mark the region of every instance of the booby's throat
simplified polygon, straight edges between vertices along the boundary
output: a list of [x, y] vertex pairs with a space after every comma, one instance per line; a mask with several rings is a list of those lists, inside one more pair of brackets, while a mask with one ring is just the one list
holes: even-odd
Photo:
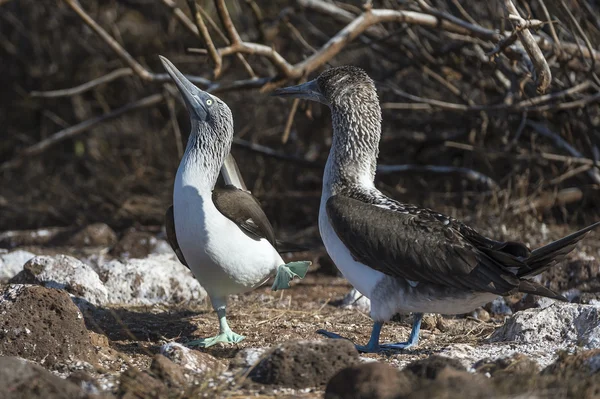
[[366, 102], [359, 98], [354, 99], [357, 106], [351, 108], [344, 105], [332, 104], [333, 134], [333, 140], [327, 164], [327, 178], [323, 185], [329, 186], [333, 192], [342, 187], [357, 186], [364, 188], [373, 188], [378, 155], [381, 130], [381, 111], [376, 93], [374, 91], [375, 101]]
[[[232, 143], [233, 137], [233, 127], [225, 126], [219, 127], [220, 131], [207, 123], [191, 120], [192, 128], [182, 160], [181, 166], [184, 170], [188, 170], [193, 173], [199, 173], [199, 177], [208, 189], [212, 190], [216, 183], [220, 173], [220, 169], [224, 162]], [[227, 116], [223, 114], [223, 118], [218, 118], [218, 120], [222, 120], [227, 124]]]

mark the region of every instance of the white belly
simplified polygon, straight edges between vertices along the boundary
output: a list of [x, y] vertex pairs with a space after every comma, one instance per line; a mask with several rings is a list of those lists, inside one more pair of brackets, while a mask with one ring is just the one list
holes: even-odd
[[467, 313], [493, 300], [498, 295], [487, 293], [471, 292], [425, 283], [415, 284], [404, 279], [390, 276], [375, 270], [355, 260], [335, 232], [329, 221], [325, 207], [327, 196], [323, 195], [319, 215], [319, 230], [328, 254], [347, 280], [362, 294], [371, 300], [371, 317], [376, 321], [388, 321], [397, 313], [403, 314], [412, 312], [427, 313], [456, 314]]
[[195, 187], [182, 183], [179, 173], [175, 183], [174, 196], [174, 219], [178, 243], [187, 262], [194, 275], [210, 296], [222, 298], [228, 295], [246, 292], [264, 283], [276, 270], [284, 262], [273, 246], [265, 239], [255, 240], [242, 231], [236, 224], [222, 215], [213, 204], [210, 192], [200, 195]]
[[346, 279], [362, 294], [368, 298], [372, 298], [372, 291], [376, 286], [386, 275], [354, 260], [350, 252], [338, 237], [330, 223], [325, 209], [326, 199], [322, 199], [319, 214], [319, 230], [327, 252], [337, 267]]

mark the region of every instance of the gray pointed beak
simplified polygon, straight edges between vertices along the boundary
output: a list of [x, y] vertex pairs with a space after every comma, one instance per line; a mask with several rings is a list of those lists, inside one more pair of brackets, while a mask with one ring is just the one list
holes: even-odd
[[208, 114], [207, 109], [205, 105], [205, 101], [210, 95], [197, 87], [184, 76], [167, 58], [159, 55], [159, 57], [167, 73], [171, 76], [182, 96], [185, 102], [191, 117], [197, 118], [203, 121], [207, 120]]
[[271, 95], [274, 96], [303, 99], [320, 102], [326, 105], [330, 104], [322, 94], [316, 79], [311, 81], [294, 86], [287, 87], [274, 90]]

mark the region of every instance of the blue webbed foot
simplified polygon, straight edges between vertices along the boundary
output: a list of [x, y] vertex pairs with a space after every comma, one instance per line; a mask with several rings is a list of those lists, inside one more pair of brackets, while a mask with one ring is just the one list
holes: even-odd
[[199, 347], [206, 348], [214, 345], [220, 342], [227, 343], [238, 343], [245, 339], [245, 337], [236, 333], [231, 330], [228, 330], [217, 335], [213, 337], [195, 340], [185, 343], [185, 346], [192, 348], [193, 347]]
[[272, 291], [276, 291], [282, 289], [286, 289], [290, 288], [289, 282], [295, 277], [304, 278], [312, 262], [308, 261], [299, 261], [297, 262], [291, 262], [287, 264], [279, 266], [276, 273], [275, 280], [272, 286]]
[[[377, 353], [381, 351], [381, 349], [378, 343], [379, 335], [382, 323], [375, 323], [371, 334], [371, 338], [367, 345], [360, 345], [354, 344], [358, 352], [365, 353]], [[341, 336], [335, 333], [320, 329], [316, 332], [318, 333], [332, 339], [349, 339]]]

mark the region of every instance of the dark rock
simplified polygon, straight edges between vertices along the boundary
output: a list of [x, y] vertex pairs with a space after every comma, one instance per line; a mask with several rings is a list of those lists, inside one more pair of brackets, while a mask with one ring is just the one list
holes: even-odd
[[506, 375], [519, 374], [523, 375], [528, 374], [537, 374], [539, 371], [539, 365], [533, 360], [525, 355], [518, 353], [508, 357], [494, 360], [488, 359], [483, 359], [474, 364], [473, 368], [479, 373], [486, 374], [495, 377], [502, 375]]
[[36, 284], [51, 288], [65, 290], [74, 295], [83, 298], [91, 303], [96, 305], [105, 304], [108, 298], [106, 289], [102, 283], [97, 273], [88, 265], [71, 256], [63, 255], [58, 255], [54, 256], [37, 256], [27, 262], [22, 271], [9, 281], [12, 283], [21, 284]]
[[327, 385], [325, 393], [325, 399], [391, 399], [406, 395], [412, 391], [412, 382], [408, 375], [400, 372], [396, 369], [384, 363], [378, 362], [369, 362], [345, 368], [340, 371], [330, 379]]
[[405, 370], [410, 372], [420, 378], [435, 379], [442, 370], [449, 368], [456, 370], [464, 371], [465, 369], [462, 364], [458, 360], [441, 356], [433, 355], [428, 358], [415, 361], [406, 366]]
[[430, 331], [434, 331], [436, 329], [437, 321], [437, 315], [433, 314], [427, 314], [423, 316], [421, 324], [421, 328], [424, 330]]
[[37, 365], [16, 357], [4, 357], [0, 356], [0, 397], [4, 399], [68, 399], [75, 398], [79, 399], [88, 397], [81, 388], [71, 382], [54, 375], [43, 368]]
[[472, 316], [476, 319], [484, 322], [488, 322], [490, 319], [490, 315], [488, 311], [482, 308], [477, 308], [472, 312]]
[[103, 223], [97, 223], [86, 226], [75, 233], [65, 241], [67, 245], [78, 247], [108, 247], [114, 245], [117, 241], [117, 235], [109, 226]]
[[450, 398], [486, 399], [496, 397], [493, 389], [487, 378], [481, 375], [473, 374], [450, 367], [446, 367], [438, 370], [433, 380], [426, 378], [419, 379], [415, 384], [415, 388], [410, 394], [402, 396], [402, 398], [411, 399], [440, 398], [452, 399]]
[[124, 259], [135, 258], [144, 258], [151, 254], [158, 243], [158, 241], [154, 235], [148, 232], [138, 231], [134, 229], [130, 229], [124, 233], [124, 234], [115, 246], [111, 249], [110, 254], [113, 256]]
[[68, 294], [63, 291], [36, 286], [16, 285], [8, 285], [0, 294], [0, 312], [2, 316], [0, 328], [0, 355], [9, 356], [17, 356], [36, 361], [50, 367], [58, 363], [67, 363], [77, 360], [82, 360], [95, 363], [95, 358], [82, 315], [72, 301]]
[[326, 384], [333, 375], [342, 368], [354, 365], [359, 362], [358, 352], [349, 340], [325, 340], [323, 341], [302, 341], [288, 342], [280, 345], [271, 350], [256, 367], [249, 376], [256, 382], [264, 384], [271, 384], [294, 388], [317, 387]]
[[581, 351], [578, 353], [570, 354], [565, 351], [560, 351], [558, 359], [552, 364], [545, 368], [542, 372], [543, 375], [555, 375], [567, 378], [577, 374], [585, 374], [587, 375], [600, 374], [600, 349], [592, 349], [594, 350]]
[[575, 288], [583, 292], [597, 292], [600, 288], [600, 265], [594, 257], [584, 257], [586, 258], [572, 260], [556, 267], [551, 268], [542, 275], [542, 281], [548, 284], [548, 288], [560, 292]]
[[120, 384], [118, 394], [121, 399], [160, 399], [169, 397], [169, 390], [165, 384], [150, 375], [135, 368], [131, 367], [122, 374], [120, 378]]
[[154, 377], [165, 383], [169, 387], [177, 387], [181, 388], [187, 386], [191, 379], [189, 370], [187, 371], [181, 366], [176, 364], [169, 359], [162, 355], [157, 354], [153, 359], [150, 370]]

